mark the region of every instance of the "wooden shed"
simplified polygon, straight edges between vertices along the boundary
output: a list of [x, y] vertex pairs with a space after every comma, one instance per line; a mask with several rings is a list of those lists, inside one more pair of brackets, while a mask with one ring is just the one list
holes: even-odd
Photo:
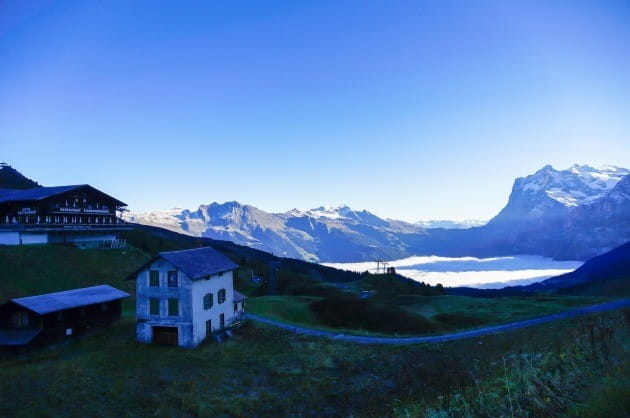
[[121, 300], [130, 295], [109, 285], [96, 286], [34, 296], [13, 299], [0, 307], [0, 347], [16, 347], [37, 344], [45, 344], [84, 334], [89, 331], [102, 328], [119, 319], [121, 315]]

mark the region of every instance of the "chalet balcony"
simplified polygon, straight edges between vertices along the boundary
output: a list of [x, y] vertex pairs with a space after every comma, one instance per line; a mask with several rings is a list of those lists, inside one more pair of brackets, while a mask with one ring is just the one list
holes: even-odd
[[0, 230], [9, 231], [95, 231], [121, 231], [133, 229], [133, 225], [118, 218], [116, 218], [116, 222], [108, 223], [95, 223], [62, 222], [18, 222], [0, 223]]

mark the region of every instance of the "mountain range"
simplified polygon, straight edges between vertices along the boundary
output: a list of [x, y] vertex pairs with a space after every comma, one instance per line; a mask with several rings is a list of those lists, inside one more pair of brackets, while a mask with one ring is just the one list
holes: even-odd
[[269, 213], [252, 206], [237, 202], [213, 203], [198, 206], [197, 210], [179, 209], [126, 214], [126, 219], [132, 222], [160, 227], [194, 236], [228, 240], [286, 257], [299, 258], [310, 261], [345, 262], [403, 258], [411, 255], [428, 254], [451, 256], [484, 256], [514, 254], [536, 254], [562, 259], [584, 260], [603, 253], [630, 240], [630, 170], [612, 166], [595, 168], [585, 165], [575, 165], [565, 170], [556, 170], [548, 165], [531, 175], [516, 179], [506, 206], [489, 222], [471, 221], [460, 223], [449, 221], [427, 221], [414, 223], [381, 218], [365, 210], [357, 211], [345, 205], [335, 207], [325, 206], [308, 210], [294, 209], [284, 213]]
[[299, 258], [310, 261], [350, 260], [382, 258], [398, 258], [407, 254], [406, 245], [397, 237], [402, 234], [418, 234], [425, 230], [422, 226], [401, 221], [383, 219], [367, 211], [355, 211], [344, 205], [336, 207], [324, 206], [310, 210], [294, 209], [285, 213], [268, 213], [250, 205], [245, 205], [238, 202], [202, 204], [194, 211], [183, 209], [173, 209], [169, 211], [157, 211], [140, 214], [130, 213], [125, 216], [127, 221], [156, 226], [191, 235], [231, 241], [286, 257]]

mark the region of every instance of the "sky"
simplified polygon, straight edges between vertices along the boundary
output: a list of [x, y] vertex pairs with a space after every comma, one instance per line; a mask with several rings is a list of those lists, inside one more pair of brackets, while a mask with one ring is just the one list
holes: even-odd
[[529, 175], [549, 163], [559, 170], [575, 164], [630, 166], [630, 1], [365, 1], [260, 2], [232, 1], [48, 1], [0, 0], [0, 159], [45, 186], [88, 183], [128, 203], [133, 212], [235, 200], [274, 212], [342, 203], [386, 217], [411, 221], [422, 219], [490, 219], [505, 205], [515, 178]]

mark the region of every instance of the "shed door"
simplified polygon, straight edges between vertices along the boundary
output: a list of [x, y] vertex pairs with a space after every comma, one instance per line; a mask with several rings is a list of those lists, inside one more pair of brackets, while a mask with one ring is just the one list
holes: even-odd
[[153, 342], [158, 344], [171, 345], [178, 345], [178, 327], [167, 327], [155, 326], [152, 327], [153, 335]]
[[25, 311], [17, 311], [19, 312], [14, 312], [11, 316], [11, 321], [13, 328], [27, 328], [29, 325], [29, 316], [27, 312]]

